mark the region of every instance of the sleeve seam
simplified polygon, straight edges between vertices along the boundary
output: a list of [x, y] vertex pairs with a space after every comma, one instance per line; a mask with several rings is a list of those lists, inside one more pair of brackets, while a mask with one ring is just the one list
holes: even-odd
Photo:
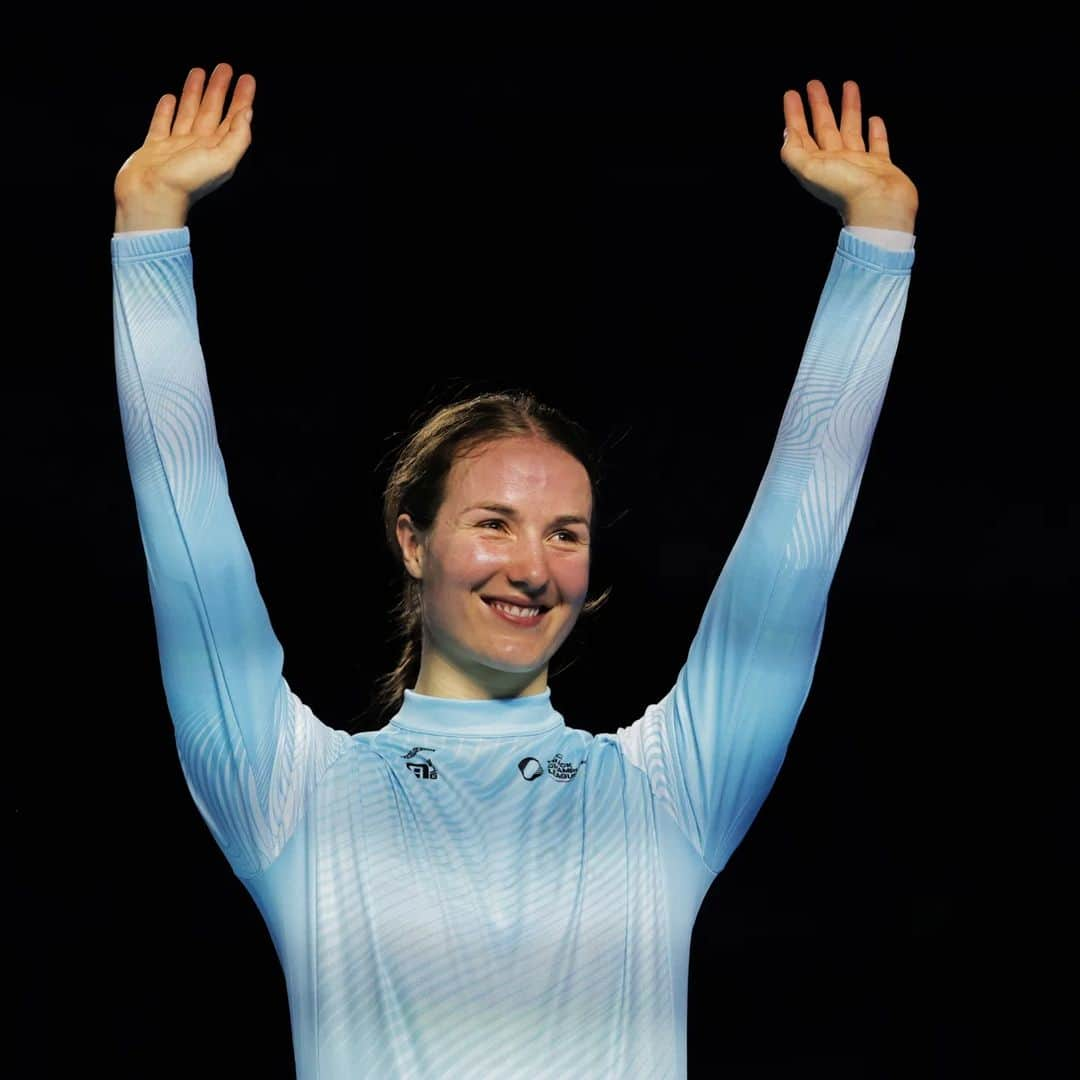
[[306, 822], [318, 788], [349, 747], [350, 741], [347, 733], [334, 728], [344, 737], [340, 739], [340, 745], [337, 751], [327, 763], [321, 775], [316, 778], [302, 800], [302, 805], [294, 823], [294, 827], [277, 852], [265, 864], [249, 874], [236, 874], [241, 880], [252, 881], [270, 871], [280, 860], [289, 844]]

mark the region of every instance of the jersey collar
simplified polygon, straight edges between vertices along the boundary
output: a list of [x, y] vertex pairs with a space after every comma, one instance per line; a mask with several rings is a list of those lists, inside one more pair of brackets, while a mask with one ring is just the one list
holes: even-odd
[[542, 733], [565, 725], [564, 719], [551, 703], [551, 690], [549, 685], [541, 693], [503, 699], [460, 699], [432, 696], [405, 689], [402, 707], [390, 721], [392, 727], [428, 733], [455, 736], [474, 736], [503, 737]]

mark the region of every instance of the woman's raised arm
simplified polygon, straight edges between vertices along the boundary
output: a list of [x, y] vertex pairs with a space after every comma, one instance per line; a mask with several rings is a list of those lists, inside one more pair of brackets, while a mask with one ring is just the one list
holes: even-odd
[[869, 152], [862, 148], [858, 86], [845, 83], [843, 121], [837, 128], [821, 81], [808, 84], [817, 141], [807, 132], [800, 97], [794, 90], [783, 95], [788, 134], [781, 156], [802, 186], [839, 211], [844, 223], [766, 469], [742, 529], [710, 595], [686, 659], [671, 690], [629, 728], [620, 728], [617, 736], [628, 759], [648, 775], [650, 787], [712, 874], [720, 872], [746, 833], [772, 787], [809, 692], [823, 636], [828, 595], [848, 531], [890, 375], [906, 307], [914, 251], [880, 245], [852, 230], [891, 230], [896, 238], [913, 229], [918, 198], [913, 183], [891, 163], [882, 118], [871, 116]]
[[324, 726], [291, 691], [283, 677], [283, 652], [272, 628], [256, 582], [253, 566], [230, 500], [198, 332], [187, 212], [193, 203], [229, 179], [252, 139], [246, 114], [255, 93], [253, 76], [240, 77], [227, 117], [220, 117], [232, 70], [223, 63], [216, 68], [204, 95], [201, 68], [189, 73], [175, 118], [173, 94], [159, 99], [144, 145], [127, 159], [116, 178], [117, 232], [112, 239], [114, 335], [117, 385], [125, 447], [147, 567], [164, 686], [184, 776], [200, 812], [237, 875], [246, 879], [268, 867], [299, 823], [310, 790], [347, 742], [347, 734]]

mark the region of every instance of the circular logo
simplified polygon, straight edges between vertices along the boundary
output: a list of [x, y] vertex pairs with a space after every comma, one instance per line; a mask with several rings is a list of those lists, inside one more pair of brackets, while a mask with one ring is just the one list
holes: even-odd
[[532, 757], [527, 757], [518, 762], [518, 768], [521, 775], [526, 781], [532, 781], [536, 779], [544, 773], [544, 769], [539, 761]]

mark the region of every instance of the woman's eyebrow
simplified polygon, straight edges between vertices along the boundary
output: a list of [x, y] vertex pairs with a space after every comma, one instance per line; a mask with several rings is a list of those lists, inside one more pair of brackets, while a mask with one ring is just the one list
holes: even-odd
[[[478, 509], [501, 513], [515, 520], [518, 516], [516, 509], [503, 504], [486, 503], [468, 507], [465, 512]], [[575, 514], [566, 514], [555, 517], [550, 524], [559, 525], [577, 523], [589, 526], [589, 520], [585, 517]]]

